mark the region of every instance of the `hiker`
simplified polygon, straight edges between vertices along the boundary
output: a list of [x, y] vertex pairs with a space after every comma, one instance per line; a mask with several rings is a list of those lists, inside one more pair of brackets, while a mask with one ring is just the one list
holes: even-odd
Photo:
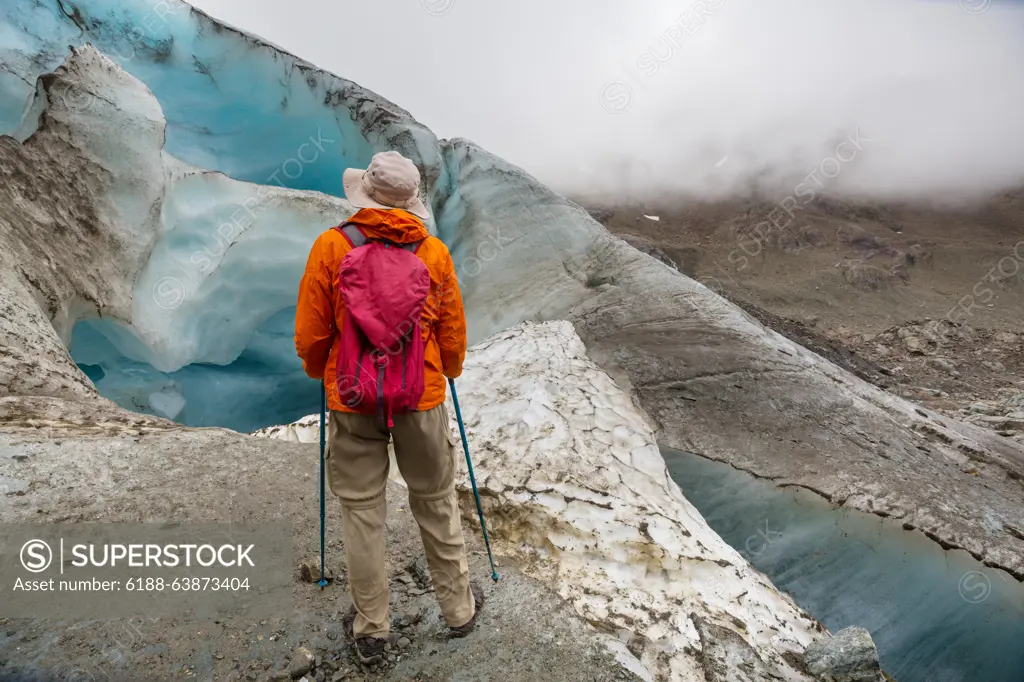
[[430, 216], [419, 195], [420, 174], [414, 163], [395, 151], [376, 154], [367, 169], [347, 169], [343, 176], [344, 193], [358, 211], [346, 222], [321, 234], [313, 244], [299, 288], [296, 315], [295, 346], [308, 376], [325, 381], [330, 413], [326, 468], [328, 485], [341, 502], [349, 585], [354, 605], [344, 622], [363, 664], [381, 662], [389, 633], [389, 595], [385, 556], [386, 485], [389, 471], [388, 442], [393, 438], [395, 458], [409, 491], [409, 507], [418, 523], [437, 599], [452, 636], [464, 636], [473, 630], [485, 597], [479, 585], [471, 583], [454, 484], [456, 457], [445, 400], [446, 379], [460, 376], [467, 346], [464, 310], [451, 256], [443, 242], [429, 234], [423, 221]]

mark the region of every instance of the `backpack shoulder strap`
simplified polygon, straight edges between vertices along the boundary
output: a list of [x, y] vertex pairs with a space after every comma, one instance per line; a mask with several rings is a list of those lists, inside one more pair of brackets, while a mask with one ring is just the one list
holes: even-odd
[[344, 223], [334, 228], [343, 234], [351, 244], [354, 249], [364, 245], [369, 241], [367, 238], [357, 226], [349, 223]]
[[349, 223], [344, 223], [333, 228], [342, 233], [348, 240], [353, 248], [358, 248], [372, 241], [398, 247], [415, 254], [424, 240], [403, 244], [393, 243], [388, 240], [380, 239], [369, 239], [356, 225]]

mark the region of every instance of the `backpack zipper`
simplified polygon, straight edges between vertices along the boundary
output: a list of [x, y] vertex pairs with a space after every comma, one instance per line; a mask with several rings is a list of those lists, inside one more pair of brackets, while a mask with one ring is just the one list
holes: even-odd
[[384, 385], [386, 365], [384, 364], [378, 364], [378, 380], [377, 395], [378, 409], [381, 420], [386, 422], [386, 418], [384, 410]]

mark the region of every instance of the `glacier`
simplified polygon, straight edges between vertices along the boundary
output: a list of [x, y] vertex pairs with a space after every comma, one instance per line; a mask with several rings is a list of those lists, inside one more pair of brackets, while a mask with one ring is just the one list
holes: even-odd
[[[63, 62], [69, 45], [80, 47], [88, 42], [149, 88], [166, 113], [166, 152], [193, 165], [220, 172], [238, 180], [335, 193], [341, 185], [341, 174], [346, 166], [364, 164], [378, 148], [394, 148], [434, 169], [438, 167], [433, 135], [406, 112], [362, 88], [284, 53], [271, 45], [215, 21], [180, 0], [96, 0], [80, 1], [34, 0], [30, 2], [5, 3], [0, 12], [0, 62], [5, 65], [0, 78], [0, 133], [19, 131], [22, 140], [33, 127], [21, 124], [24, 108], [39, 76], [53, 71]], [[281, 168], [318, 130], [338, 143], [332, 154], [301, 170]], [[57, 90], [72, 108], [86, 112], [102, 100], [102, 92], [64, 87]]]
[[[243, 182], [187, 164], [169, 155], [163, 147], [165, 128], [161, 108], [147, 89], [89, 46], [75, 53], [59, 71], [55, 86], [35, 92], [32, 103], [45, 102], [44, 127], [33, 139], [61, 138], [71, 129], [75, 138], [61, 153], [82, 156], [82, 166], [98, 166], [112, 177], [105, 204], [92, 209], [116, 231], [125, 247], [122, 263], [127, 268], [124, 280], [134, 280], [131, 292], [125, 284], [116, 298], [90, 311], [99, 318], [83, 321], [73, 336], [70, 320], [62, 330], [77, 361], [104, 369], [99, 388], [127, 408], [177, 419], [192, 425], [222, 425], [246, 431], [281, 419], [271, 405], [294, 404], [293, 417], [303, 414], [318, 403], [317, 384], [306, 379], [295, 357], [291, 334], [296, 285], [310, 243], [324, 227], [353, 212], [346, 200], [322, 194]], [[306, 169], [329, 157], [316, 146], [338, 141], [317, 131], [307, 135]], [[74, 109], [74, 93], [107, 92], [84, 108]], [[106, 135], [115, 135], [107, 126], [127, 126], [137, 133], [106, 145]], [[262, 394], [270, 410], [255, 408]], [[71, 307], [89, 306], [86, 301], [73, 301]], [[66, 157], [65, 164], [76, 166], [79, 161]], [[184, 398], [186, 410], [174, 405]], [[175, 396], [170, 404], [159, 397]]]
[[[434, 218], [428, 226], [450, 245], [465, 297], [473, 344], [527, 321], [569, 320], [592, 362], [633, 400], [661, 445], [718, 460], [780, 486], [804, 487], [832, 505], [892, 519], [943, 550], [962, 550], [985, 565], [1024, 581], [1024, 450], [1016, 443], [911, 404], [858, 379], [764, 326], [713, 292], [610, 235], [581, 208], [466, 139], [439, 140], [407, 112], [375, 94], [173, 0], [34, 0], [0, 6], [0, 283], [0, 410], [16, 428], [47, 430], [109, 409], [103, 395], [129, 409], [193, 425], [247, 430], [291, 421], [316, 409], [317, 386], [303, 377], [288, 334], [297, 284], [312, 239], [352, 211], [340, 194], [340, 173], [345, 166], [365, 166], [373, 152], [395, 148], [418, 163]], [[122, 418], [146, 426], [149, 417]]]
[[163, 417], [194, 426], [222, 426], [241, 432], [248, 432], [280, 419], [283, 414], [302, 415], [319, 408], [319, 384], [307, 378], [300, 366], [290, 362], [293, 351], [294, 312], [293, 306], [284, 308], [258, 326], [236, 359], [226, 364], [189, 364], [173, 372], [161, 372], [148, 363], [127, 359], [108, 338], [124, 333], [119, 325], [101, 320], [85, 321], [75, 326], [72, 354], [75, 360], [104, 396], [134, 411]]
[[[222, 425], [245, 431], [305, 414], [318, 400], [316, 383], [304, 379], [285, 328], [308, 247], [317, 233], [351, 215], [351, 207], [339, 195], [343, 168], [366, 165], [377, 149], [394, 148], [424, 165], [428, 184], [440, 173], [436, 139], [407, 113], [360, 88], [213, 21], [184, 2], [161, 1], [128, 5], [117, 1], [20, 3], [0, 9], [0, 102], [0, 131], [23, 141], [39, 128], [41, 117], [80, 132], [72, 146], [118, 178], [119, 187], [108, 190], [110, 221], [137, 242], [138, 250], [122, 279], [135, 282], [131, 303], [88, 312], [104, 319], [84, 322], [81, 344], [73, 340], [71, 327], [59, 330], [78, 361], [104, 369], [99, 388], [125, 407], [199, 426]], [[110, 147], [101, 140], [106, 125], [138, 132]], [[78, 45], [54, 82], [45, 85], [38, 77], [64, 64], [68, 45]], [[309, 190], [294, 202], [287, 189]], [[266, 403], [267, 410], [254, 409], [251, 396]]]

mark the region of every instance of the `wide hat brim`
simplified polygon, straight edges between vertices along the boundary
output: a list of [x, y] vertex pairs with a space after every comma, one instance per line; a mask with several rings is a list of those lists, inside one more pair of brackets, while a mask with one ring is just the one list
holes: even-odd
[[375, 200], [370, 196], [363, 184], [363, 180], [366, 170], [362, 169], [349, 168], [343, 172], [343, 186], [347, 200], [356, 208], [376, 208], [388, 210], [398, 209], [406, 211], [424, 220], [429, 220], [431, 216], [426, 206], [418, 195], [403, 206], [396, 206], [382, 203]]

